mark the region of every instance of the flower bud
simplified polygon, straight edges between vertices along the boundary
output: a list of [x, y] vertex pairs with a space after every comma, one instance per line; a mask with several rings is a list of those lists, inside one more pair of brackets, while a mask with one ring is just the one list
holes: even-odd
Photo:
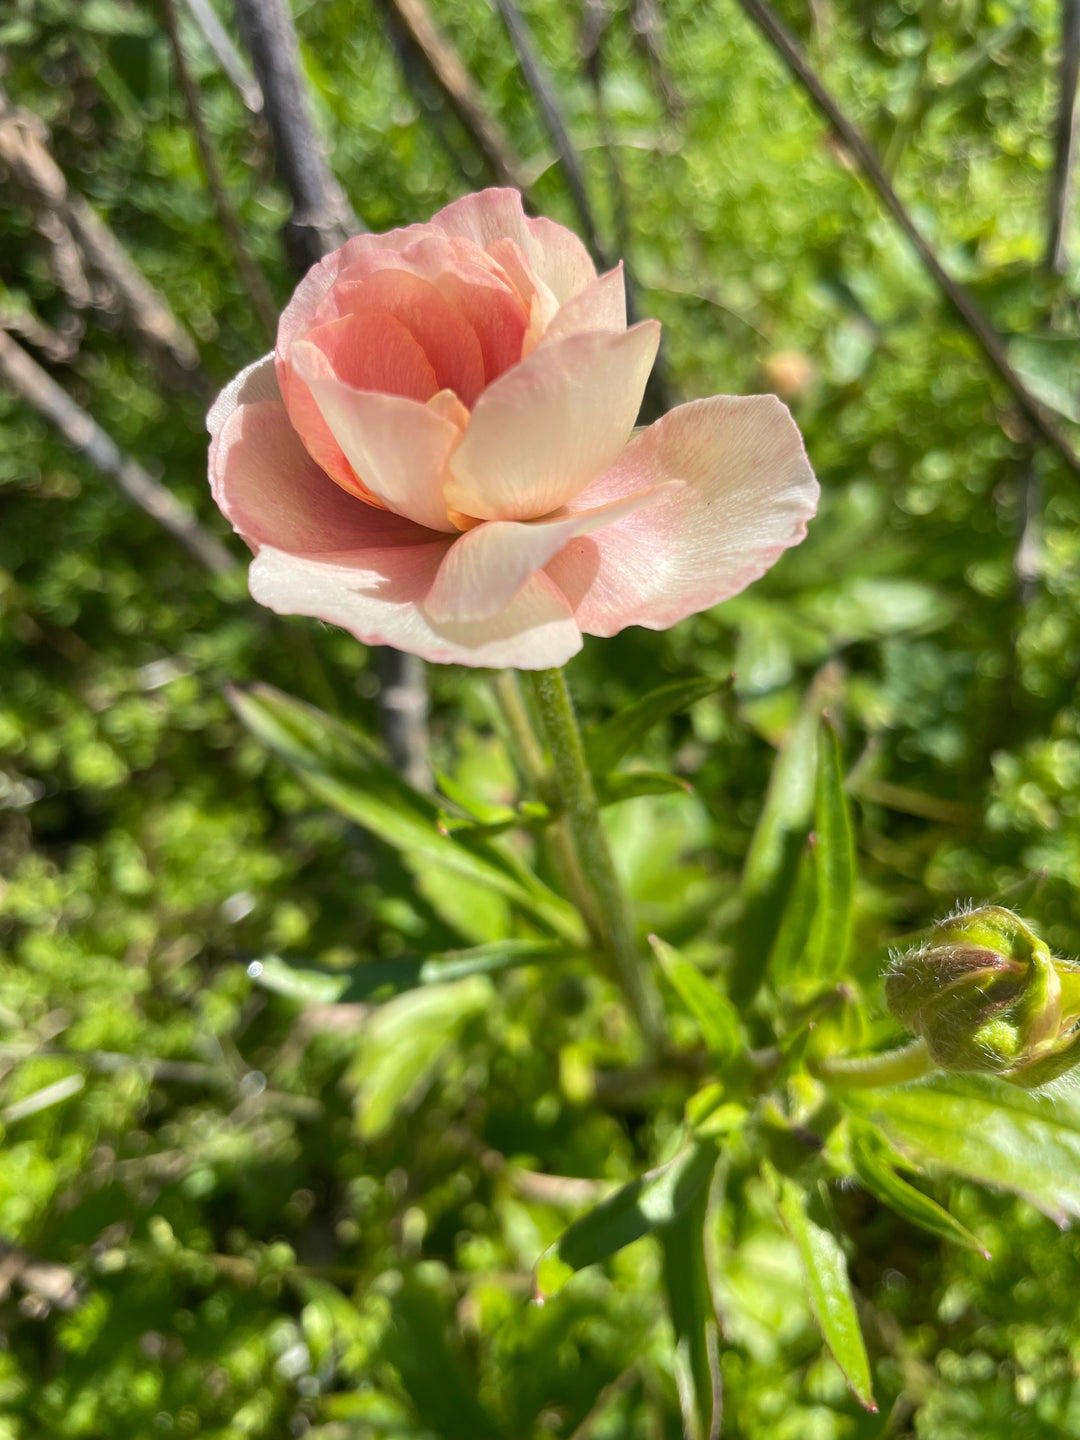
[[1021, 919], [1003, 907], [985, 906], [939, 922], [926, 945], [897, 957], [886, 979], [886, 999], [891, 1013], [921, 1037], [934, 1064], [946, 1070], [988, 1072], [1026, 1088], [1043, 1084], [1080, 1063], [1080, 970], [1058, 959]]

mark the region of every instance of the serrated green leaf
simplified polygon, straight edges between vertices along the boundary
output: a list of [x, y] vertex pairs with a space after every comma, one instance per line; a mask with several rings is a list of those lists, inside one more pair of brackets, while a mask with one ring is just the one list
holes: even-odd
[[346, 971], [336, 971], [312, 965], [292, 962], [272, 953], [253, 961], [247, 971], [258, 986], [304, 1003], [357, 1003], [387, 990], [398, 992], [447, 982], [477, 974], [492, 974], [524, 965], [571, 957], [575, 953], [558, 941], [515, 940], [511, 939], [426, 957], [409, 957], [360, 965]]
[[400, 851], [408, 865], [436, 864], [492, 887], [525, 912], [573, 945], [585, 943], [584, 929], [577, 912], [509, 855], [487, 839], [456, 839], [440, 831], [438, 803], [412, 788], [387, 764], [371, 741], [341, 722], [267, 685], [228, 691], [234, 709], [253, 734], [290, 764], [317, 797]]
[[877, 1090], [835, 1092], [835, 1096], [850, 1113], [871, 1119], [900, 1150], [918, 1162], [936, 1164], [970, 1179], [1016, 1192], [1063, 1224], [1068, 1217], [1080, 1215], [1080, 1084], [1072, 1077], [1058, 1081], [1050, 1091], [1027, 1092], [989, 1076], [938, 1075], [913, 1084]]
[[719, 991], [699, 969], [671, 946], [655, 936], [649, 936], [650, 944], [667, 978], [698, 1024], [710, 1055], [720, 1063], [730, 1060], [741, 1051], [742, 1043], [739, 1015], [726, 995]]
[[588, 729], [583, 736], [588, 765], [595, 776], [603, 776], [614, 770], [623, 757], [633, 749], [656, 724], [713, 693], [724, 683], [700, 677], [690, 680], [676, 681], [658, 687], [599, 725]]
[[377, 1007], [364, 1024], [358, 1057], [348, 1072], [348, 1081], [355, 1087], [357, 1129], [361, 1139], [370, 1141], [385, 1133], [399, 1118], [419, 1105], [470, 1018], [487, 1007], [492, 997], [491, 983], [478, 975], [449, 984], [405, 992]]
[[771, 1166], [767, 1168], [775, 1191], [780, 1219], [798, 1251], [808, 1301], [816, 1322], [828, 1347], [857, 1399], [868, 1410], [876, 1414], [868, 1359], [855, 1305], [843, 1250], [834, 1232], [810, 1217], [807, 1192], [792, 1179], [779, 1175]]
[[817, 735], [820, 713], [827, 693], [836, 686], [835, 671], [827, 667], [818, 674], [808, 690], [798, 716], [776, 758], [762, 810], [747, 853], [741, 883], [743, 910], [735, 935], [736, 956], [729, 984], [730, 997], [740, 1010], [745, 1009], [761, 983], [813, 817], [817, 763]]
[[989, 1253], [972, 1233], [949, 1213], [945, 1208], [904, 1179], [888, 1161], [895, 1156], [874, 1128], [862, 1122], [852, 1124], [851, 1141], [851, 1155], [855, 1173], [866, 1189], [908, 1221], [932, 1234], [989, 1258]]
[[807, 945], [807, 969], [827, 980], [843, 972], [850, 947], [856, 866], [854, 836], [850, 812], [843, 785], [843, 772], [838, 738], [831, 724], [823, 719], [818, 731], [818, 761], [815, 791], [815, 839], [813, 850], [816, 879], [816, 906]]
[[574, 1222], [542, 1257], [537, 1272], [538, 1290], [547, 1294], [573, 1272], [603, 1260], [634, 1241], [679, 1218], [709, 1181], [716, 1163], [718, 1150], [708, 1141], [687, 1144], [671, 1161], [633, 1180]]
[[656, 1231], [662, 1247], [664, 1283], [675, 1337], [675, 1370], [686, 1440], [719, 1440], [722, 1416], [722, 1391], [719, 1367], [719, 1325], [709, 1279], [705, 1242], [705, 1231], [709, 1201], [708, 1184], [699, 1191], [683, 1216]]

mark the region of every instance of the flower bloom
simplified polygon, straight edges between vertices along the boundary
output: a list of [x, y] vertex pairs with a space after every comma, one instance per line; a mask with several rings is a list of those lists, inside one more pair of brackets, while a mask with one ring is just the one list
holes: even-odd
[[210, 410], [210, 476], [215, 501], [255, 553], [249, 577], [253, 598], [280, 613], [303, 613], [342, 626], [366, 643], [390, 644], [433, 661], [537, 669], [561, 664], [581, 648], [583, 633], [609, 637], [631, 623], [661, 630], [742, 590], [803, 536], [819, 495], [794, 421], [775, 396], [716, 397], [683, 405], [630, 438], [660, 337], [655, 320], [627, 327], [621, 266], [600, 277], [578, 237], [550, 220], [526, 218], [516, 191], [490, 190], [451, 203], [426, 224], [352, 239], [309, 271], [281, 316], [275, 352], [237, 375]]

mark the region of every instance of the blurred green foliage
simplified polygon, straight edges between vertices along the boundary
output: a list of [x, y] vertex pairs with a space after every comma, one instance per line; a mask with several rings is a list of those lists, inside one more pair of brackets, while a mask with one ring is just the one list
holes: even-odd
[[[675, 1082], [643, 1099], [606, 1090], [603, 1077], [636, 1057], [614, 989], [581, 961], [535, 964], [406, 994], [373, 1011], [260, 986], [259, 957], [282, 953], [329, 971], [494, 942], [507, 932], [507, 903], [432, 865], [413, 864], [320, 803], [242, 727], [223, 696], [225, 682], [268, 681], [376, 734], [371, 658], [347, 635], [254, 611], [237, 576], [213, 581], [21, 403], [0, 393], [0, 1124], [0, 1437], [142, 1440], [155, 1436], [673, 1439], [682, 1433], [659, 1246], [647, 1238], [576, 1276], [542, 1308], [530, 1303], [534, 1262], [588, 1204], [675, 1152], [686, 1089]], [[606, 243], [626, 247], [643, 311], [662, 319], [675, 397], [777, 389], [792, 403], [825, 492], [810, 538], [749, 593], [670, 632], [589, 642], [569, 673], [586, 719], [600, 720], [661, 681], [735, 678], [636, 743], [635, 764], [684, 776], [694, 794], [639, 797], [606, 812], [641, 919], [709, 972], [731, 961], [737, 885], [775, 754], [821, 666], [854, 813], [859, 872], [847, 970], [869, 1002], [827, 1022], [852, 1047], [888, 1036], [878, 981], [888, 945], [968, 897], [1026, 908], [1058, 954], [1080, 952], [1080, 490], [1053, 456], [1029, 446], [1010, 405], [894, 230], [737, 7], [670, 0], [662, 38], [678, 113], [666, 114], [626, 9], [614, 6], [604, 40], [604, 92], [630, 223], [622, 237], [592, 91], [581, 68], [579, 7], [534, 0], [525, 6], [584, 164]], [[723, 1156], [707, 1249], [722, 1326], [726, 1435], [767, 1440], [1029, 1440], [1080, 1435], [1080, 1242], [1022, 1201], [946, 1179], [929, 1188], [994, 1257], [988, 1262], [898, 1218], [864, 1187], [830, 1190], [857, 1289], [881, 1416], [861, 1411], [819, 1341], [800, 1283], [800, 1252], [735, 1142]], [[112, 313], [70, 309], [26, 201], [11, 187], [0, 198], [0, 299], [79, 339], [76, 354], [51, 372], [121, 445], [225, 535], [206, 493], [204, 411], [213, 391], [265, 347], [207, 192], [156, 6], [147, 0], [11, 0], [0, 11], [5, 90], [49, 125], [55, 157], [197, 339], [205, 370], [182, 385], [162, 378]], [[1080, 358], [1077, 265], [1060, 281], [1043, 270], [1059, 14], [1050, 0], [825, 0], [809, 8], [783, 7], [842, 101], [884, 154], [917, 221], [1009, 339], [1014, 361], [1045, 401], [1076, 420]], [[374, 9], [358, 0], [294, 0], [306, 68], [337, 175], [371, 229], [415, 222], [488, 177], [457, 120], [425, 113], [402, 76]], [[187, 17], [182, 30], [213, 138], [250, 246], [282, 303], [290, 292], [268, 142]], [[565, 185], [495, 12], [482, 0], [433, 7], [512, 139], [546, 213], [573, 223]], [[518, 787], [483, 675], [431, 671], [437, 768], [481, 806], [512, 805]], [[669, 990], [675, 1036], [694, 1038], [696, 1021]], [[802, 844], [810, 811], [783, 830]]]

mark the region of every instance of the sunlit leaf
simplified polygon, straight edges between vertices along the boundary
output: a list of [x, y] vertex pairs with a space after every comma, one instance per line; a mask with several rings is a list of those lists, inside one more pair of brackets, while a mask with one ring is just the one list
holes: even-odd
[[584, 941], [584, 932], [577, 913], [513, 858], [488, 840], [461, 843], [439, 830], [439, 809], [434, 800], [412, 788], [386, 763], [372, 743], [346, 725], [267, 685], [230, 689], [230, 701], [250, 731], [291, 765], [317, 797], [400, 851], [408, 864], [434, 863], [492, 887], [518, 907], [573, 944]]
[[697, 1022], [708, 1050], [717, 1061], [724, 1062], [739, 1053], [742, 1043], [739, 1016], [731, 1002], [698, 968], [675, 949], [655, 936], [650, 936], [650, 944], [667, 978]]
[[670, 716], [691, 706], [720, 688], [718, 681], [703, 677], [690, 680], [676, 681], [660, 686], [597, 726], [587, 731], [584, 736], [586, 755], [590, 768], [597, 777], [614, 770], [622, 758], [634, 748], [654, 726]]
[[675, 1335], [675, 1369], [686, 1440], [719, 1440], [722, 1416], [722, 1391], [719, 1367], [719, 1326], [709, 1278], [704, 1235], [708, 1211], [709, 1186], [701, 1188], [682, 1217], [656, 1231], [662, 1248], [665, 1289]]
[[469, 1019], [487, 1007], [492, 995], [490, 983], [477, 975], [450, 984], [406, 992], [377, 1007], [364, 1024], [358, 1057], [349, 1071], [349, 1082], [355, 1087], [357, 1130], [363, 1140], [373, 1140], [390, 1128], [402, 1115], [412, 1110], [422, 1099]]
[[799, 1254], [808, 1301], [823, 1338], [859, 1402], [869, 1411], [876, 1412], [868, 1360], [849, 1279], [846, 1260], [838, 1239], [832, 1230], [811, 1217], [808, 1193], [792, 1179], [772, 1171], [771, 1176], [775, 1189], [780, 1217]]
[[389, 961], [376, 961], [344, 970], [334, 970], [294, 961], [270, 953], [250, 963], [247, 974], [262, 988], [304, 1003], [355, 1003], [386, 992], [396, 992], [443, 983], [476, 974], [494, 974], [509, 968], [568, 957], [572, 953], [559, 941], [507, 940], [427, 957], [404, 957]]
[[831, 978], [843, 972], [850, 945], [856, 865], [854, 838], [850, 812], [843, 785], [843, 775], [838, 738], [831, 724], [824, 719], [818, 731], [818, 761], [814, 810], [815, 840], [813, 849], [816, 878], [816, 906], [807, 946], [808, 966], [822, 978]]
[[537, 1270], [537, 1290], [549, 1294], [573, 1272], [605, 1259], [627, 1245], [684, 1214], [711, 1177], [717, 1158], [716, 1146], [705, 1140], [685, 1146], [672, 1160], [625, 1185], [571, 1225], [540, 1260]]
[[904, 1179], [890, 1163], [890, 1149], [873, 1128], [862, 1123], [852, 1124], [851, 1155], [856, 1175], [867, 1190], [905, 1219], [930, 1233], [989, 1258], [989, 1254], [974, 1235], [937, 1202]]
[[774, 762], [769, 785], [745, 861], [741, 884], [744, 910], [735, 935], [736, 957], [729, 985], [732, 1001], [742, 1010], [760, 986], [813, 817], [817, 763], [817, 729], [826, 694], [836, 685], [836, 672], [826, 666], [810, 686], [798, 716]]
[[1069, 1076], [1044, 1091], [1029, 1092], [987, 1076], [938, 1075], [918, 1083], [878, 1090], [836, 1092], [836, 1098], [852, 1113], [873, 1119], [893, 1144], [917, 1161], [938, 1165], [968, 1178], [1017, 1192], [1058, 1221], [1080, 1214], [1080, 1084]]

